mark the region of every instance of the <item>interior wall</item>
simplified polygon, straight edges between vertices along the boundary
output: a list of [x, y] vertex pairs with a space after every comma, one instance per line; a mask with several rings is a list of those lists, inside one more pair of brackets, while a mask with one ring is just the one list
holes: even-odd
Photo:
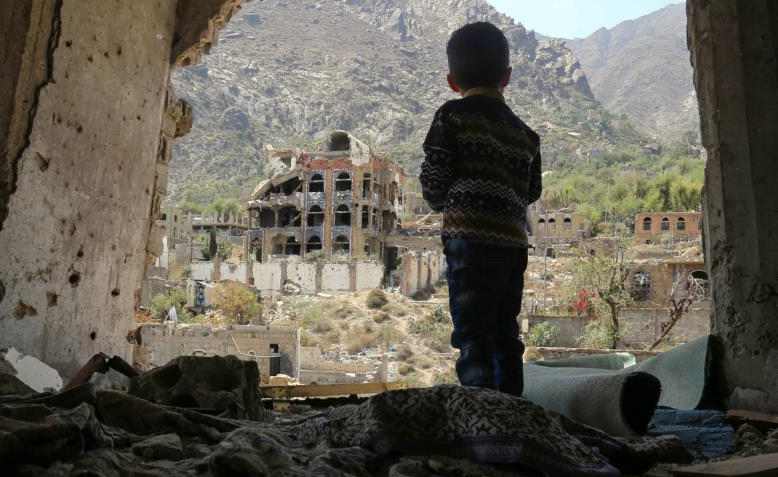
[[722, 382], [731, 407], [778, 413], [778, 263], [778, 197], [775, 186], [778, 181], [777, 155], [778, 147], [778, 3], [772, 0], [688, 0], [689, 28], [689, 44], [695, 69], [695, 83], [700, 103], [703, 141], [708, 153], [705, 195], [705, 237], [707, 261], [710, 268], [714, 303], [713, 330], [723, 343]]

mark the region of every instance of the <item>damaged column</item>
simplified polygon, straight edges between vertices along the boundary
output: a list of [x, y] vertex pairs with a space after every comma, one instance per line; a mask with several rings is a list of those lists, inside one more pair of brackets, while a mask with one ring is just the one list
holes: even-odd
[[689, 0], [689, 43], [695, 68], [696, 89], [700, 100], [703, 140], [709, 155], [706, 171], [705, 236], [707, 258], [712, 274], [714, 309], [713, 330], [724, 343], [723, 376], [730, 407], [778, 413], [778, 250], [778, 206], [776, 156], [778, 149], [778, 8], [772, 0], [725, 1]]

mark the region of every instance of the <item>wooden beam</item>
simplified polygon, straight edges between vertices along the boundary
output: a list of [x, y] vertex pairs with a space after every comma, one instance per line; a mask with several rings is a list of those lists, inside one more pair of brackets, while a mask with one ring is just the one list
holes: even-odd
[[767, 431], [778, 428], [778, 415], [773, 415], [743, 410], [728, 410], [726, 417], [727, 421], [734, 427], [747, 423], [753, 425], [762, 431]]
[[405, 389], [407, 386], [403, 383], [359, 383], [355, 384], [302, 385], [278, 386], [260, 386], [260, 391], [263, 398], [282, 399], [305, 398], [314, 397], [324, 397], [360, 395], [372, 395], [394, 390]]
[[726, 461], [678, 468], [672, 470], [673, 476], [678, 477], [773, 477], [778, 476], [778, 454], [768, 454], [753, 457], [733, 459]]

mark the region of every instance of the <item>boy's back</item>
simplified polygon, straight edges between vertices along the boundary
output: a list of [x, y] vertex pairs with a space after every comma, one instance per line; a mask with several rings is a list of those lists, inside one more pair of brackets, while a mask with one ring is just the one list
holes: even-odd
[[424, 145], [425, 157], [420, 178], [425, 199], [433, 209], [444, 213], [442, 236], [447, 263], [451, 315], [454, 326], [451, 342], [460, 352], [456, 367], [460, 382], [464, 385], [494, 388], [510, 394], [521, 395], [523, 388], [522, 356], [524, 348], [519, 338], [518, 316], [523, 292], [523, 278], [528, 259], [527, 206], [538, 199], [542, 189], [539, 137], [517, 117], [505, 103], [502, 92], [510, 81], [509, 46], [503, 33], [492, 24], [476, 23], [462, 28], [453, 34], [447, 48], [450, 71], [448, 79], [451, 88], [462, 95], [462, 99], [447, 102], [437, 112]]
[[422, 167], [421, 181], [425, 198], [435, 211], [444, 211], [443, 240], [455, 238], [502, 246], [528, 247], [526, 216], [526, 207], [539, 198], [541, 190], [541, 170], [539, 137], [515, 115], [500, 96], [476, 89], [469, 92], [464, 98], [447, 102], [438, 111], [424, 145], [427, 158]]

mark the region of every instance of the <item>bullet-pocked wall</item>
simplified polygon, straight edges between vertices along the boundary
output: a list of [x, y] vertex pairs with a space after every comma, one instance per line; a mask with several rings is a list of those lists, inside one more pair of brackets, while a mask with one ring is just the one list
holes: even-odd
[[187, 48], [207, 47], [208, 37], [220, 23], [212, 19], [224, 17], [225, 0], [197, 2], [166, 0], [156, 2], [113, 0], [32, 0], [24, 2], [3, 2], [0, 13], [0, 61], [3, 65], [0, 81], [0, 235], [0, 347], [11, 347], [35, 356], [69, 376], [93, 354], [101, 351], [130, 358], [131, 346], [124, 337], [133, 326], [133, 312], [139, 300], [151, 225], [166, 171], [157, 167], [160, 149], [171, 64], [183, 55], [188, 63], [198, 55]]

